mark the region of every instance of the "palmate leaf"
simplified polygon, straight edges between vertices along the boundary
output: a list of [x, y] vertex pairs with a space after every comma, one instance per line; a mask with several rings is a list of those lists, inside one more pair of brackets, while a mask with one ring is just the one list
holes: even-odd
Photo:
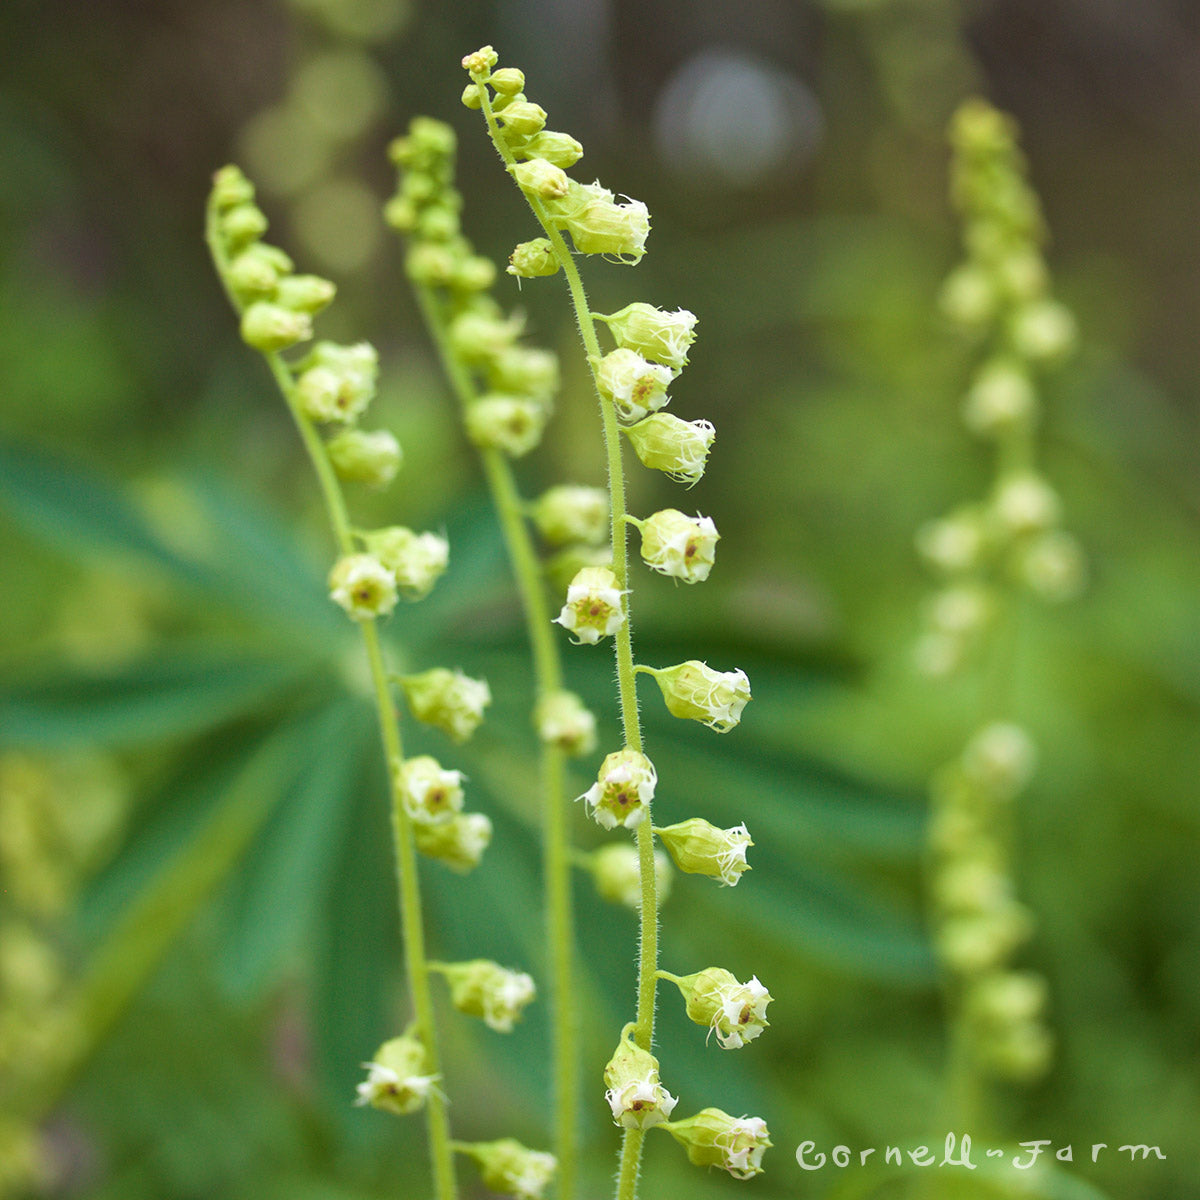
[[0, 693], [0, 735], [7, 744], [33, 749], [59, 749], [72, 746], [138, 747], [186, 734], [199, 734], [247, 711], [262, 711], [303, 689], [312, 672], [311, 663], [235, 654], [221, 647], [204, 644], [163, 649], [106, 674], [88, 675], [65, 671], [36, 680], [12, 683]]

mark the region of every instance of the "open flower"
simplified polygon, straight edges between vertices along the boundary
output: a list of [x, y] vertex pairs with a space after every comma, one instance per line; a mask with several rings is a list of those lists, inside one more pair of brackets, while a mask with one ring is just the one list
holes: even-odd
[[704, 875], [717, 880], [723, 885], [734, 886], [744, 872], [750, 869], [746, 861], [747, 848], [753, 844], [746, 826], [742, 824], [728, 829], [722, 829], [701, 818], [694, 818], [663, 828], [656, 828], [655, 832], [666, 846], [678, 868], [684, 872]]
[[737, 1179], [746, 1180], [762, 1172], [761, 1161], [764, 1151], [772, 1145], [765, 1120], [755, 1117], [735, 1118], [719, 1109], [706, 1108], [692, 1117], [675, 1122], [667, 1122], [662, 1125], [686, 1150], [690, 1161], [699, 1166], [719, 1166]]
[[615, 575], [608, 567], [584, 567], [577, 572], [568, 588], [566, 601], [558, 617], [553, 619], [571, 633], [576, 644], [595, 644], [604, 636], [613, 635], [626, 619], [622, 599], [624, 593], [618, 588]]
[[678, 1101], [659, 1083], [659, 1064], [654, 1055], [635, 1044], [631, 1036], [633, 1025], [627, 1025], [622, 1033], [621, 1041], [604, 1071], [604, 1080], [607, 1086], [606, 1097], [615, 1123], [626, 1128], [647, 1129], [668, 1119]]
[[601, 394], [613, 404], [618, 416], [625, 422], [639, 421], [668, 403], [667, 389], [673, 377], [669, 367], [653, 363], [630, 349], [617, 349], [601, 358], [597, 367], [597, 385]]
[[715, 560], [715, 547], [720, 536], [711, 518], [699, 516], [692, 518], [675, 509], [665, 509], [638, 523], [641, 534], [641, 554], [644, 562], [655, 571], [684, 581], [690, 584], [707, 579]]
[[329, 583], [331, 598], [346, 611], [351, 618], [357, 621], [365, 621], [390, 614], [398, 599], [394, 576], [379, 559], [370, 554], [355, 554], [341, 557], [330, 572]]
[[491, 702], [491, 691], [486, 681], [472, 679], [460, 671], [443, 668], [434, 668], [420, 674], [403, 677], [400, 681], [413, 714], [418, 720], [441, 729], [456, 742], [465, 742], [484, 719], [484, 710]]
[[643, 754], [628, 748], [608, 755], [600, 767], [597, 781], [581, 797], [588, 805], [595, 820], [604, 828], [611, 829], [621, 825], [628, 828], [634, 828], [644, 817], [654, 794], [657, 778], [654, 766]]
[[737, 1049], [758, 1037], [767, 1025], [766, 1009], [772, 998], [766, 988], [753, 976], [748, 983], [742, 984], [728, 971], [722, 968], [711, 967], [690, 976], [678, 977], [662, 971], [661, 976], [676, 984], [684, 998], [688, 1017], [698, 1024], [709, 1027], [723, 1049]]
[[536, 987], [531, 976], [525, 973], [509, 970], [490, 960], [478, 959], [465, 962], [429, 965], [445, 976], [450, 986], [452, 1003], [461, 1012], [482, 1019], [490, 1028], [503, 1033], [511, 1032], [526, 1006], [536, 998]]
[[386, 1041], [377, 1051], [373, 1061], [362, 1064], [368, 1071], [368, 1078], [357, 1085], [356, 1106], [368, 1105], [401, 1115], [413, 1112], [422, 1107], [439, 1076], [428, 1073], [428, 1056], [424, 1045], [415, 1038], [407, 1035]]
[[552, 1154], [530, 1150], [511, 1137], [491, 1142], [460, 1145], [459, 1151], [472, 1157], [480, 1167], [482, 1181], [487, 1188], [519, 1200], [540, 1200], [557, 1169], [557, 1159]]
[[462, 773], [456, 770], [443, 770], [438, 762], [430, 756], [418, 756], [404, 760], [396, 767], [398, 787], [407, 813], [418, 824], [436, 824], [450, 821], [463, 807], [463, 792], [461, 787]]

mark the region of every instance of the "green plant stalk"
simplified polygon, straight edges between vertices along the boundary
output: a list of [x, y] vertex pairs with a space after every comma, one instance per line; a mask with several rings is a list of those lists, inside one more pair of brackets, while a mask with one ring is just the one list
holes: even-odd
[[[421, 899], [415, 843], [393, 764], [403, 758], [402, 740], [377, 629], [371, 620], [359, 624], [371, 672], [389, 783], [391, 819], [397, 874], [399, 909], [410, 998], [417, 1029], [427, 1050], [430, 1074], [441, 1074], [429, 972], [424, 945]], [[322, 440], [313, 425], [298, 406], [291, 371], [279, 353], [269, 353], [264, 356], [292, 416], [316, 474], [340, 556], [357, 552], [342, 488]], [[429, 1150], [436, 1200], [456, 1200], [457, 1191], [445, 1098], [435, 1087], [428, 1093], [426, 1112]], [[210, 202], [206, 227], [207, 241], [220, 279], [235, 312], [241, 315], [242, 307], [226, 283], [228, 263], [218, 235], [216, 209]]]
[[[601, 350], [582, 281], [570, 250], [542, 204], [534, 196], [525, 197], [551, 245], [567, 281], [577, 325], [586, 353], [601, 414], [607, 456], [613, 561], [612, 568], [626, 617], [614, 636], [622, 726], [627, 747], [641, 753], [643, 748], [636, 694], [628, 584], [628, 565], [625, 485], [619, 427], [613, 405], [600, 393], [596, 372]], [[653, 834], [650, 822], [644, 819], [637, 827], [636, 839], [639, 857], [641, 888], [637, 1015], [633, 1041], [649, 1052], [653, 1039], [657, 963], [658, 906], [655, 874]], [[617, 1200], [636, 1200], [644, 1130], [624, 1129], [616, 1194]], [[486, 88], [480, 87], [483, 111], [491, 140], [507, 168], [516, 162], [502, 138]]]
[[[552, 982], [552, 1031], [557, 1192], [564, 1200], [574, 1195], [578, 1156], [579, 1088], [578, 1020], [572, 1003], [574, 974], [574, 926], [565, 788], [565, 754], [557, 747], [542, 741], [540, 745], [540, 781], [543, 800], [542, 823], [547, 956]], [[563, 673], [541, 571], [510, 464], [502, 452], [494, 447], [479, 447], [479, 453], [521, 599], [534, 666], [536, 692], [539, 699], [562, 688]], [[437, 296], [427, 286], [413, 285], [419, 306], [451, 388], [464, 412], [479, 394], [471, 375], [450, 347], [446, 324]]]

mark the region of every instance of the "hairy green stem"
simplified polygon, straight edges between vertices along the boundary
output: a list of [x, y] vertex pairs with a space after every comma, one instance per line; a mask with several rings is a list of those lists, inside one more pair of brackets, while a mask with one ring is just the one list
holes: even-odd
[[[580, 274], [565, 240], [540, 201], [526, 193], [526, 198], [545, 234], [565, 276], [577, 324], [591, 370], [602, 421], [606, 451], [610, 500], [612, 548], [612, 568], [626, 617], [614, 636], [621, 719], [626, 746], [638, 752], [643, 749], [636, 695], [628, 582], [628, 564], [625, 484], [620, 433], [614, 406], [601, 393], [596, 375], [601, 349]], [[648, 1052], [653, 1040], [658, 944], [658, 904], [654, 864], [653, 832], [649, 820], [638, 825], [636, 837], [641, 881], [640, 928], [635, 1042]], [[617, 1200], [636, 1200], [644, 1132], [625, 1128], [616, 1191]], [[507, 168], [516, 162], [502, 135], [485, 86], [480, 86], [481, 105], [491, 139]]]
[[[543, 866], [546, 907], [547, 959], [551, 975], [555, 1134], [558, 1195], [566, 1200], [574, 1194], [578, 1154], [579, 1096], [578, 1022], [572, 999], [574, 992], [574, 926], [565, 787], [565, 754], [560, 748], [541, 740], [539, 773], [543, 800]], [[540, 566], [511, 466], [501, 450], [483, 446], [478, 450], [521, 599], [534, 666], [536, 692], [539, 700], [562, 687], [563, 673]], [[414, 286], [422, 314], [448, 380], [464, 412], [480, 395], [472, 375], [451, 347], [441, 305], [430, 287]]]
[[[426, 1049], [430, 1074], [440, 1076], [440, 1059], [428, 966], [425, 953], [420, 887], [415, 843], [410, 820], [403, 802], [395, 766], [403, 759], [402, 740], [379, 635], [373, 620], [359, 623], [370, 670], [389, 782], [391, 817], [405, 963], [416, 1029]], [[354, 535], [341, 485], [320, 435], [298, 405], [292, 371], [278, 352], [263, 355], [290, 411], [318, 479], [340, 556], [355, 553]], [[436, 1200], [456, 1200], [457, 1190], [444, 1095], [435, 1088], [430, 1091], [426, 1105], [428, 1143]], [[206, 228], [207, 241], [221, 282], [237, 314], [243, 309], [227, 282], [228, 260], [219, 236], [216, 207], [210, 203]]]

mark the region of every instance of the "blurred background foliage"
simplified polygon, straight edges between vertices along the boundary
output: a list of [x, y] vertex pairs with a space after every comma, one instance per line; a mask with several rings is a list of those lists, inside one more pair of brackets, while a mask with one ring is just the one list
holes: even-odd
[[[390, 494], [358, 498], [359, 519], [448, 529], [453, 567], [432, 598], [388, 626], [402, 666], [456, 665], [489, 679], [497, 700], [489, 723], [455, 759], [498, 832], [483, 868], [465, 881], [428, 869], [432, 952], [444, 958], [482, 953], [537, 971], [541, 951], [528, 669], [498, 536], [378, 212], [391, 186], [385, 142], [422, 111], [457, 124], [468, 232], [497, 259], [531, 231], [460, 92], [460, 55], [489, 40], [528, 74], [530, 94], [586, 146], [586, 171], [648, 203], [656, 227], [637, 273], [591, 265], [598, 311], [638, 298], [700, 313], [700, 337], [674, 403], [681, 416], [712, 418], [720, 434], [708, 475], [688, 498], [721, 525], [721, 563], [707, 587], [682, 594], [658, 577], [638, 580], [640, 654], [654, 664], [697, 655], [748, 670], [756, 695], [742, 728], [724, 740], [647, 712], [665, 822], [694, 814], [752, 827], [754, 873], [732, 894], [680, 879], [664, 913], [664, 962], [691, 971], [710, 960], [766, 980], [775, 996], [770, 1034], [730, 1061], [664, 1001], [659, 1042], [665, 1070], [687, 1109], [711, 1103], [768, 1117], [776, 1146], [754, 1190], [765, 1197], [843, 1194], [851, 1173], [802, 1173], [791, 1156], [801, 1139], [863, 1147], [934, 1138], [945, 1028], [922, 918], [920, 867], [926, 780], [972, 730], [973, 684], [931, 685], [910, 668], [926, 579], [911, 548], [918, 524], [982, 490], [987, 460], [956, 419], [972, 357], [935, 315], [937, 285], [958, 252], [946, 196], [945, 120], [976, 89], [1017, 116], [1051, 229], [1056, 291], [1078, 314], [1083, 349], [1048, 382], [1042, 460], [1090, 557], [1092, 585], [1078, 604], [1026, 616], [1014, 664], [1016, 714], [1035, 734], [1043, 764], [1019, 814], [1020, 887], [1040, 922], [1024, 961], [1050, 977], [1059, 1061], [1044, 1084], [997, 1097], [997, 1132], [1076, 1144], [1075, 1173], [1046, 1194], [1174, 1199], [1200, 1191], [1198, 815], [1200, 764], [1200, 511], [1195, 353], [1200, 310], [1200, 8], [1183, 0], [1117, 5], [1085, 0], [762, 0], [737, 12], [714, 0], [476, 2], [9, 0], [0, 8], [0, 416], [0, 682], [0, 999], [0, 1189], [54, 1197], [352, 1200], [419, 1193], [420, 1128], [348, 1106], [360, 1063], [401, 1018], [397, 942], [378, 756], [352, 637], [322, 594], [328, 542], [308, 464], [257, 357], [244, 350], [202, 249], [201, 212], [211, 170], [234, 157], [259, 181], [276, 240], [341, 288], [324, 335], [375, 340], [386, 363], [380, 423], [398, 432], [409, 460]], [[448, 1073], [458, 1136], [547, 1139], [543, 1017], [536, 1010], [509, 1040], [446, 1016]], [[593, 413], [558, 286], [515, 289], [538, 339], [566, 353], [567, 386], [547, 443], [520, 468], [527, 495], [565, 476], [600, 483]], [[579, 882], [587, 1070], [595, 1078], [628, 1004], [634, 917], [603, 905]], [[654, 1194], [716, 1199], [746, 1185], [695, 1171], [660, 1137], [647, 1156]], [[589, 1186], [605, 1193], [614, 1141], [601, 1104], [586, 1106]], [[598, 706], [611, 690], [605, 655], [570, 654], [571, 682]], [[1085, 1144], [1160, 1143], [1166, 1162], [1086, 1161]], [[632, 511], [679, 502], [672, 486], [636, 473]], [[412, 731], [413, 750], [449, 754], [434, 736]]]

